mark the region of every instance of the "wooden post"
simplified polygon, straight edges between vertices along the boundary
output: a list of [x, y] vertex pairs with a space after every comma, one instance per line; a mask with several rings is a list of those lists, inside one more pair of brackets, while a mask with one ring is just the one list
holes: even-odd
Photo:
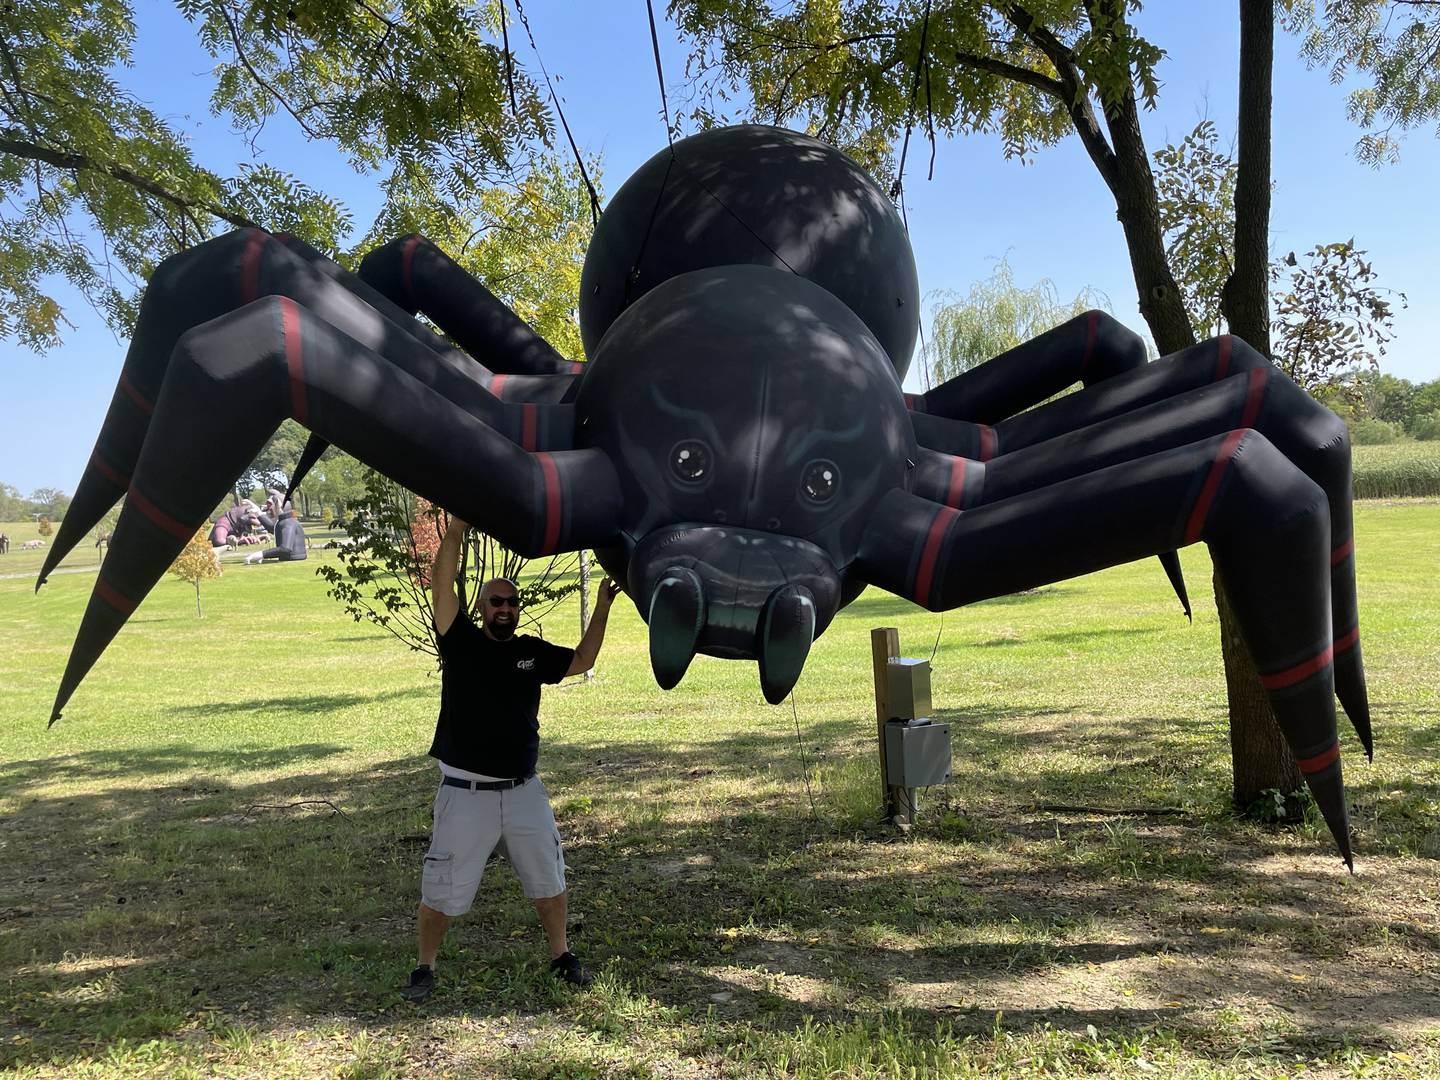
[[900, 656], [898, 628], [873, 628], [871, 633], [881, 785], [887, 819], [906, 826], [912, 822], [908, 803], [902, 790], [891, 786], [888, 781], [885, 738], [885, 726], [890, 717], [888, 682], [888, 663], [891, 658]]

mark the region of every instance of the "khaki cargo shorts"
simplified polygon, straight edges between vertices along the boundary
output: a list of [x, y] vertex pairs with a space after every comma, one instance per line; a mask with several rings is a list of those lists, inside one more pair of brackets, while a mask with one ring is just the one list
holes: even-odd
[[520, 786], [500, 791], [478, 791], [441, 784], [435, 799], [432, 839], [422, 873], [422, 904], [451, 917], [465, 914], [471, 906], [490, 855], [497, 850], [510, 862], [521, 882], [526, 896], [532, 899], [555, 897], [565, 891], [565, 866], [561, 842], [546, 787], [534, 776]]

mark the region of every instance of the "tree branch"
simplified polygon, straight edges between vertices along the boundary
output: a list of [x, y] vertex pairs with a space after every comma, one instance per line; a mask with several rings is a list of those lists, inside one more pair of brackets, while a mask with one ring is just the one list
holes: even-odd
[[321, 137], [303, 118], [283, 95], [256, 71], [245, 52], [241, 42], [238, 29], [230, 11], [222, 9], [221, 13], [228, 27], [237, 58], [255, 82], [273, 98], [295, 121], [309, 138], [316, 139]]
[[260, 226], [244, 216], [214, 204], [189, 199], [177, 194], [123, 166], [95, 161], [84, 155], [60, 151], [12, 138], [13, 132], [0, 132], [0, 152], [43, 163], [74, 172], [91, 172], [100, 173], [152, 195], [172, 205], [185, 210], [201, 210], [238, 227], [255, 228]]
[[971, 68], [982, 71], [1031, 86], [1052, 97], [1069, 107], [1070, 103], [1062, 83], [1039, 72], [990, 57], [959, 51], [955, 51], [954, 58], [957, 62]]
[[1092, 107], [1088, 90], [1084, 85], [1072, 52], [1046, 27], [1024, 7], [1016, 3], [1005, 10], [1005, 17], [1049, 59], [1056, 70], [1062, 91], [1060, 98], [1065, 105], [1084, 147], [1112, 193], [1119, 195], [1119, 172], [1116, 156], [1107, 141]]

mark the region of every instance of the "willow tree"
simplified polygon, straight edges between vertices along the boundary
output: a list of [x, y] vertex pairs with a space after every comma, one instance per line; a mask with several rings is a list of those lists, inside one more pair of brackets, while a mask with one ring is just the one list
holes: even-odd
[[[1162, 355], [1180, 351], [1197, 341], [1168, 252], [1157, 187], [1140, 122], [1141, 110], [1154, 107], [1160, 91], [1155, 69], [1166, 53], [1131, 24], [1139, 0], [876, 0], [867, 3], [815, 0], [799, 6], [777, 0], [671, 0], [671, 15], [695, 43], [690, 66], [699, 84], [700, 120], [709, 121], [709, 103], [738, 98], [752, 103], [754, 119], [810, 128], [897, 176], [891, 193], [902, 196], [904, 169], [890, 163], [905, 155], [913, 130], [934, 138], [998, 132], [1008, 157], [1027, 157], [1066, 138], [1077, 138], [1110, 193], [1127, 246], [1139, 309]], [[1239, 0], [1240, 75], [1233, 233], [1234, 264], [1221, 290], [1221, 311], [1231, 331], [1269, 354], [1270, 91], [1275, 17], [1274, 0]], [[1269, 788], [1290, 792], [1303, 787], [1217, 578], [1215, 585], [1229, 696], [1236, 802], [1244, 804]]]

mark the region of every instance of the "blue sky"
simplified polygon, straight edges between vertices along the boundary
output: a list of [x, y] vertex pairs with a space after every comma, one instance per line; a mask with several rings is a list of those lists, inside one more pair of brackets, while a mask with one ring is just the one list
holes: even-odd
[[[1277, 254], [1352, 237], [1369, 252], [1382, 284], [1409, 295], [1382, 369], [1418, 382], [1440, 377], [1440, 277], [1435, 264], [1440, 218], [1433, 192], [1440, 169], [1440, 143], [1430, 131], [1415, 132], [1403, 146], [1401, 163], [1376, 170], [1356, 162], [1351, 151], [1358, 132], [1344, 117], [1344, 90], [1297, 59], [1297, 43], [1281, 34], [1276, 43], [1272, 244]], [[1006, 256], [1021, 285], [1049, 277], [1064, 297], [1093, 286], [1106, 294], [1117, 317], [1143, 333], [1124, 244], [1110, 194], [1073, 136], [1024, 164], [1004, 160], [998, 138], [972, 137], [940, 145], [933, 182], [925, 180], [929, 146], [912, 144], [907, 173], [907, 205], [922, 290], [966, 289]], [[643, 2], [608, 0], [602, 3], [529, 0], [525, 5], [546, 67], [559, 77], [565, 113], [582, 148], [601, 157], [610, 192], [666, 141]], [[42, 357], [0, 342], [0, 479], [28, 492], [43, 485], [73, 491], [112, 393], [126, 347], [81, 303], [67, 307], [76, 326], [63, 347]], [[1160, 109], [1141, 118], [1151, 150], [1184, 136], [1201, 116], [1215, 120], [1227, 144], [1234, 130], [1238, 51], [1236, 6], [1157, 0], [1137, 19], [1143, 32], [1170, 53], [1158, 71], [1163, 83]], [[139, 0], [136, 63], [125, 83], [190, 135], [199, 160], [223, 173], [250, 154], [243, 141], [207, 112], [210, 60], [197, 45], [193, 31], [170, 4]], [[362, 226], [380, 205], [373, 178], [356, 177], [339, 154], [304, 142], [279, 118], [263, 132], [257, 143], [266, 158], [346, 200]], [[684, 72], [684, 48], [662, 24], [662, 57], [673, 104]], [[529, 67], [528, 42], [511, 38]], [[919, 386], [918, 363], [909, 380]]]

